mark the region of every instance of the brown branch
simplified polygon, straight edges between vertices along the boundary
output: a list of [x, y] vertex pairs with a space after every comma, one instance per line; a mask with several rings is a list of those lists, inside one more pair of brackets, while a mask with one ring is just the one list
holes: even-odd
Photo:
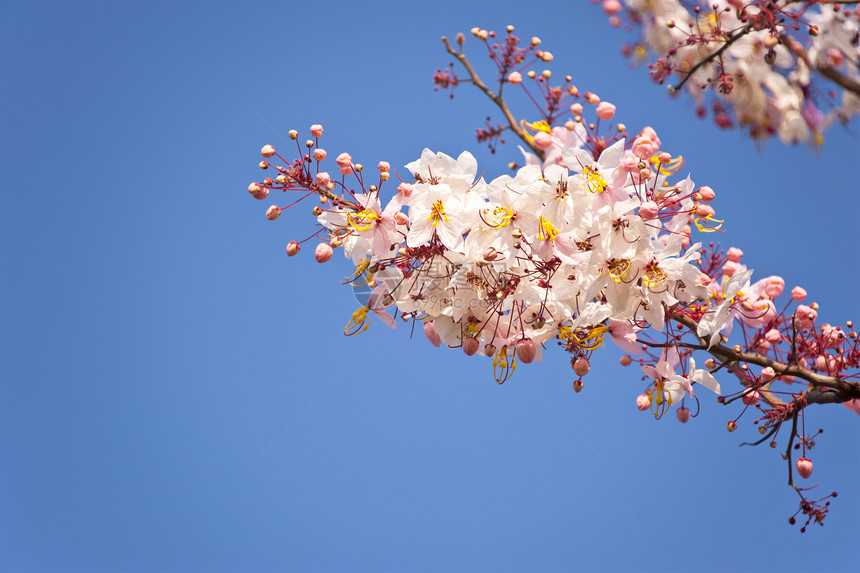
[[457, 59], [465, 68], [470, 76], [472, 83], [499, 107], [508, 122], [508, 127], [543, 161], [545, 157], [543, 150], [539, 149], [533, 142], [528, 140], [523, 130], [517, 123], [504, 100], [501, 96], [501, 88], [498, 95], [493, 93], [480, 79], [468, 60], [464, 54], [453, 49], [449, 42], [447, 37], [443, 36], [442, 39], [448, 53]]
[[[765, 367], [770, 367], [776, 372], [777, 376], [792, 376], [808, 381], [813, 387], [803, 395], [803, 399], [809, 404], [814, 403], [820, 404], [845, 402], [860, 397], [860, 382], [847, 381], [837, 376], [827, 376], [814, 372], [795, 364], [786, 364], [772, 360], [757, 353], [739, 352], [720, 343], [708, 347], [705, 340], [699, 338], [701, 343], [696, 349], [705, 351], [726, 363], [747, 363]], [[682, 314], [674, 314], [670, 318], [690, 329], [695, 335], [698, 325], [694, 319]]]
[[829, 65], [813, 63], [810, 60], [807, 52], [797, 41], [785, 35], [781, 37], [783, 45], [791, 52], [805, 63], [808, 67], [817, 71], [826, 78], [848, 91], [860, 96], [860, 82], [843, 74]]

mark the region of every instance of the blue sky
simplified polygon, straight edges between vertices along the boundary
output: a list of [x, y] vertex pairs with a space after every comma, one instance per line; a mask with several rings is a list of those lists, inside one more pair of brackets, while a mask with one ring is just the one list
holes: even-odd
[[847, 571], [857, 564], [855, 546], [860, 527], [860, 419], [842, 406], [810, 409], [807, 425], [825, 427], [812, 456], [823, 490], [840, 492], [828, 522], [802, 536], [786, 523], [797, 502], [774, 450], [737, 447], [757, 434], [747, 422], [731, 436], [722, 429], [736, 411], [704, 399], [702, 415], [683, 427], [670, 417], [659, 422], [632, 407], [642, 385], [636, 371], [622, 369], [613, 347], [600, 352], [581, 394], [572, 393], [569, 361], [555, 350], [499, 388], [488, 361], [434, 348], [421, 336], [375, 324], [359, 338], [340, 333], [356, 305], [348, 289], [337, 283], [351, 268], [340, 256], [323, 266], [307, 250], [288, 260], [283, 246], [310, 233], [309, 205], [271, 224], [248, 194], [263, 143], [285, 146], [277, 134], [323, 123], [323, 147], [369, 165], [385, 159], [397, 168], [418, 157], [425, 146], [454, 155], [469, 148], [491, 179], [519, 154], [509, 145], [493, 157], [472, 138], [491, 108], [464, 86], [453, 101], [431, 89], [432, 72], [448, 64], [439, 36], [514, 24], [523, 37], [538, 35], [555, 55], [553, 70], [614, 103], [630, 129], [652, 124], [669, 150], [683, 153], [695, 181], [715, 188], [717, 213], [727, 219], [723, 244], [740, 246], [759, 277], [776, 274], [807, 289], [827, 322], [860, 319], [857, 300], [858, 129], [829, 131], [823, 156], [772, 142], [760, 152], [738, 132], [722, 132], [695, 118], [688, 101], [674, 101], [618, 55], [624, 33], [610, 29], [597, 8], [583, 2], [284, 3], [152, 2], [1, 2], [0, 8], [0, 571], [93, 571]]

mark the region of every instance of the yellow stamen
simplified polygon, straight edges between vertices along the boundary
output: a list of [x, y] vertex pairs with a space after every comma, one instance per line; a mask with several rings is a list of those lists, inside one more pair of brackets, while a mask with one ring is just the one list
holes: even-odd
[[515, 356], [516, 352], [515, 348], [505, 345], [496, 353], [493, 361], [494, 377], [498, 384], [502, 384], [512, 376], [517, 366]]
[[353, 314], [351, 319], [344, 328], [344, 335], [349, 336], [359, 334], [365, 331], [369, 328], [369, 322], [366, 314], [370, 311], [370, 307], [366, 306], [358, 308]]
[[[702, 218], [695, 218], [694, 223], [700, 232], [718, 232], [724, 223], [724, 220], [718, 220], [709, 215], [709, 216]], [[717, 223], [717, 226], [712, 225], [711, 222]], [[705, 221], [706, 223], [702, 225], [701, 221]]]
[[668, 274], [662, 269], [659, 266], [656, 262], [654, 262], [647, 265], [643, 278], [643, 284], [649, 288], [656, 288], [662, 286], [668, 278]]
[[603, 345], [605, 334], [611, 330], [608, 326], [602, 325], [579, 327], [575, 330], [569, 326], [563, 325], [559, 327], [557, 337], [568, 344], [572, 344], [586, 350], [595, 350]]
[[526, 129], [527, 127], [535, 132], [551, 133], [551, 129], [549, 125], [546, 121], [541, 120], [533, 123], [529, 123], [524, 120], [521, 120], [521, 126], [524, 137], [530, 142], [534, 142], [534, 137], [527, 132]]
[[548, 240], [554, 242], [559, 233], [559, 230], [553, 226], [552, 222], [540, 215], [539, 220], [539, 231], [538, 240]]
[[630, 261], [626, 259], [614, 259], [609, 262], [610, 277], [618, 284], [628, 279], [630, 268]]
[[427, 220], [431, 222], [434, 227], [438, 227], [437, 226], [440, 220], [445, 220], [443, 221], [448, 223], [449, 219], [445, 213], [444, 205], [441, 200], [437, 200], [433, 205], [430, 216]]
[[654, 166], [658, 167], [659, 173], [665, 176], [668, 176], [673, 174], [680, 170], [684, 165], [684, 158], [680, 155], [670, 159], [669, 163], [663, 164], [661, 163], [658, 156], [651, 157], [650, 161]]
[[360, 232], [368, 231], [372, 229], [375, 222], [381, 218], [375, 212], [365, 209], [357, 213], [348, 213], [347, 216], [348, 223], [355, 229]]
[[588, 190], [593, 193], [601, 193], [605, 191], [608, 185], [598, 170], [589, 166], [585, 166], [583, 169], [583, 174], [587, 181]]
[[515, 213], [509, 205], [505, 204], [490, 211], [489, 209], [485, 209], [483, 219], [489, 227], [496, 229], [500, 229], [509, 225], [515, 216]]

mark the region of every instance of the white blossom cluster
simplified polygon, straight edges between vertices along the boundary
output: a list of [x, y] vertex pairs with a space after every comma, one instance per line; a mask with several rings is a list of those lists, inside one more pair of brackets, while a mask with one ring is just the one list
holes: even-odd
[[704, 229], [713, 222], [713, 210], [704, 203], [714, 196], [708, 187], [697, 190], [689, 177], [671, 185], [667, 178], [680, 167], [680, 160], [658, 152], [660, 139], [647, 127], [627, 150], [623, 138], [596, 155], [576, 146], [560, 149], [558, 162], [550, 165], [531, 164], [488, 182], [478, 177], [477, 161], [466, 151], [456, 159], [426, 149], [419, 160], [407, 165], [416, 182], [399, 184], [398, 193], [383, 207], [376, 191], [353, 195], [354, 205], [324, 209], [317, 218], [356, 265], [353, 284], [369, 282], [374, 289], [368, 305], [356, 312], [346, 332], [363, 331], [370, 311], [393, 327], [392, 307], [405, 318], [423, 319], [428, 338], [471, 353], [495, 355], [498, 367], [510, 369], [515, 355], [524, 363], [540, 357], [542, 345], [556, 339], [576, 358], [587, 356], [608, 336], [625, 351], [639, 353], [636, 332], [649, 326], [663, 331], [667, 307], [709, 299], [711, 278], [696, 266], [700, 244], [689, 245], [690, 224]]

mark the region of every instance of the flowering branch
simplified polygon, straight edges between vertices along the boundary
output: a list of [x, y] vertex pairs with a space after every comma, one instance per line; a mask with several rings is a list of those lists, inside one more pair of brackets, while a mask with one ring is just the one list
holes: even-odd
[[[271, 145], [263, 146], [261, 168], [278, 174], [248, 186], [255, 199], [266, 199], [272, 189], [300, 194], [287, 206], [270, 205], [265, 216], [276, 221], [284, 210], [315, 197], [316, 230], [306, 239], [287, 243], [287, 255], [295, 256], [304, 242], [316, 237], [315, 260], [326, 263], [339, 247], [355, 268], [345, 280], [361, 303], [343, 329], [348, 337], [368, 330], [371, 315], [394, 329], [398, 320], [420, 326], [430, 343], [489, 358], [497, 384], [508, 381], [519, 366], [539, 359], [551, 344], [570, 355], [574, 392], [582, 391], [593, 353], [610, 341], [623, 350], [622, 365], [639, 364], [646, 385], [635, 406], [661, 419], [672, 408], [681, 423], [692, 417], [685, 400], [700, 401], [697, 392], [714, 392], [725, 406], [740, 400], [743, 409], [726, 426], [731, 433], [745, 413], [755, 411], [753, 423], [773, 448], [785, 421], [792, 420], [786, 458], [804, 480], [812, 474], [812, 462], [805, 456], [818, 434], [805, 434], [805, 411], [809, 404], [842, 403], [860, 415], [860, 342], [850, 320], [843, 328], [817, 322], [818, 306], [801, 304], [808, 294], [799, 286], [790, 290], [791, 301], [777, 309], [786, 284], [776, 275], [753, 282], [739, 249], [691, 242], [696, 233], [722, 232], [713, 206], [714, 190], [678, 176], [684, 159], [665, 150], [656, 131], [647, 126], [630, 138], [625, 124], [614, 124], [615, 106], [591, 92], [579, 93], [567, 75], [561, 85], [551, 84], [552, 71], [528, 69], [534, 63], [552, 61], [550, 53], [536, 50], [541, 41], [535, 38], [524, 49], [510, 26], [503, 38], [477, 28], [471, 32], [487, 46], [499, 72], [496, 92], [481, 81], [462, 50], [463, 36], [456, 56], [476, 86], [505, 114], [510, 129], [525, 143], [523, 168], [488, 181], [478, 175], [477, 161], [466, 151], [456, 158], [428, 150], [406, 167], [415, 180], [400, 182], [389, 200], [381, 198], [392, 171], [385, 160], [377, 164], [378, 180], [365, 182], [365, 169], [344, 152], [335, 159], [340, 178], [322, 169], [328, 153], [319, 146], [323, 128], [315, 124], [303, 150], [294, 131], [299, 157], [290, 164]], [[537, 107], [540, 120], [516, 122], [501, 92], [506, 84], [519, 87]], [[805, 489], [794, 486], [791, 467], [789, 483], [802, 498], [797, 513], [822, 524], [830, 501], [806, 499]], [[740, 390], [725, 392], [714, 375], [726, 371], [739, 380]], [[710, 355], [698, 369], [696, 353]], [[571, 116], [561, 124], [565, 107]], [[803, 458], [791, 457], [801, 447]], [[740, 340], [729, 346], [729, 335]]]

